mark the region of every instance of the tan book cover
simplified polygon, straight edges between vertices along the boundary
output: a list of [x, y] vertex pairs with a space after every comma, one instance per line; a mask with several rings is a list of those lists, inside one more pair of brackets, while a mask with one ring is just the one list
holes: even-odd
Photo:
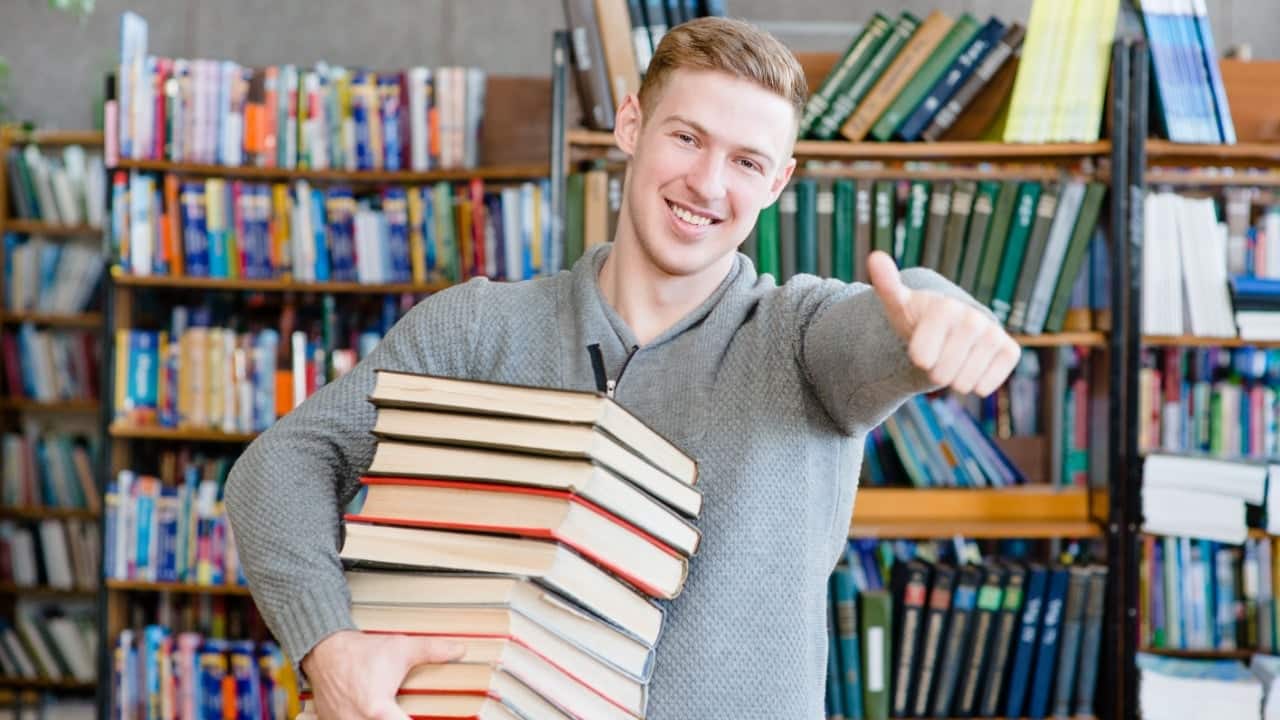
[[937, 47], [954, 23], [953, 19], [939, 11], [934, 11], [924, 20], [892, 63], [840, 130], [842, 136], [851, 141], [862, 141], [871, 128]]
[[625, 0], [595, 0], [601, 43], [603, 48], [608, 77], [615, 107], [629, 94], [638, 92], [640, 84], [640, 77], [635, 57], [630, 16]]

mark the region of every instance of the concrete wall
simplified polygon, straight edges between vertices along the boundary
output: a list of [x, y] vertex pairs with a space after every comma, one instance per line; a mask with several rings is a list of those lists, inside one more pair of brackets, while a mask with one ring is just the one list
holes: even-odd
[[[48, 0], [0, 0], [0, 55], [10, 63], [9, 117], [59, 128], [93, 127], [92, 109], [101, 92], [102, 76], [118, 57], [118, 17], [124, 9], [134, 9], [150, 21], [150, 51], [166, 56], [229, 58], [250, 66], [284, 63], [311, 64], [321, 59], [336, 64], [396, 69], [415, 64], [467, 64], [506, 74], [547, 74], [550, 32], [562, 21], [562, 0], [97, 0], [94, 12], [87, 19], [50, 9]], [[1025, 20], [1032, 0], [727, 0], [730, 13], [766, 25], [797, 50], [841, 50], [858, 24], [877, 8], [910, 9], [920, 14], [936, 8], [954, 14], [964, 11]], [[1219, 50], [1248, 42], [1257, 58], [1280, 58], [1280, 2], [1269, 0], [1208, 0]]]

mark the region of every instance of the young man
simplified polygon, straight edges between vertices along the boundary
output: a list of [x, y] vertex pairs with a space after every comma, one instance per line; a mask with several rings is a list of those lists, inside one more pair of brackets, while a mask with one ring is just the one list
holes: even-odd
[[625, 97], [617, 113], [616, 144], [630, 156], [618, 229], [612, 244], [592, 249], [569, 272], [525, 283], [469, 282], [424, 300], [394, 327], [374, 352], [345, 377], [325, 387], [256, 441], [235, 466], [225, 493], [227, 506], [256, 602], [287, 653], [302, 661], [322, 719], [404, 718], [392, 699], [399, 682], [414, 664], [449, 660], [458, 650], [431, 640], [366, 636], [354, 631], [338, 552], [340, 513], [372, 457], [374, 410], [367, 402], [375, 367], [585, 391], [596, 388], [587, 346], [598, 344], [618, 401], [698, 459], [704, 500], [702, 549], [692, 560], [684, 593], [669, 604], [651, 683], [648, 717], [658, 720], [732, 718], [821, 719], [826, 665], [827, 578], [844, 545], [866, 433], [912, 394], [940, 386], [987, 395], [1005, 379], [1018, 359], [1018, 347], [982, 308], [940, 277], [922, 269], [901, 273], [883, 253], [869, 258], [872, 287], [800, 276], [779, 288], [736, 251], [764, 207], [775, 201], [796, 167], [791, 152], [806, 91], [800, 67], [789, 51], [769, 35], [738, 21], [703, 18], [668, 32], [652, 60], [638, 97]]

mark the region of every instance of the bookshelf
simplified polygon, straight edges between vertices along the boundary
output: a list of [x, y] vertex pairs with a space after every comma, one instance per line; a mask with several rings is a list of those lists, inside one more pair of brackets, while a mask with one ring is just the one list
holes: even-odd
[[[17, 217], [19, 210], [11, 205], [11, 191], [20, 192], [8, 186], [10, 150], [35, 146], [42, 154], [60, 152], [74, 145], [92, 153], [101, 151], [103, 136], [96, 131], [28, 131], [9, 126], [0, 126], [0, 223], [0, 236], [41, 237], [60, 246], [93, 243], [101, 236], [101, 228], [87, 224], [65, 225]], [[97, 399], [42, 401], [0, 393], [0, 431], [11, 433], [27, 427], [40, 431], [93, 432], [100, 407]], [[11, 309], [5, 282], [13, 268], [6, 269], [7, 251], [0, 255], [0, 331], [15, 332], [25, 324], [40, 330], [69, 330], [94, 334], [102, 327], [103, 315], [95, 311], [66, 314]], [[23, 601], [38, 605], [69, 603], [85, 606], [96, 604], [99, 593], [97, 585], [65, 588], [4, 582], [0, 582], [0, 614], [11, 619]], [[91, 696], [97, 684], [65, 680], [0, 677], [0, 687], [12, 695], [4, 700], [16, 707], [36, 707], [38, 694]], [[100, 525], [100, 513], [90, 509], [37, 505], [1, 505], [0, 520], [26, 528], [35, 528], [45, 521], [57, 521], [64, 527], [71, 523]], [[8, 469], [4, 456], [7, 444], [0, 448], [0, 464]], [[92, 308], [99, 304], [100, 293], [89, 302]], [[98, 460], [89, 455], [90, 466]]]
[[[1030, 485], [1005, 488], [907, 488], [860, 485], [848, 531], [851, 539], [947, 540], [958, 536], [989, 540], [1015, 539], [1052, 541], [1075, 539], [1105, 542], [1110, 568], [1128, 538], [1120, 532], [1124, 493], [1113, 492], [1111, 479], [1120, 462], [1117, 431], [1125, 416], [1120, 415], [1122, 394], [1117, 393], [1126, 330], [1117, 297], [1127, 276], [1116, 272], [1110, 287], [1113, 311], [1055, 333], [1014, 336], [1022, 347], [1035, 351], [1045, 365], [1040, 389], [1046, 419], [1062, 411], [1062, 389], [1052, 382], [1063, 348], [1085, 348], [1096, 361], [1089, 368], [1090, 481], [1087, 486], [1055, 486], [1051, 464], [1062, 453], [1062, 434], [1049, 429], [1047, 436], [998, 443], [1015, 464], [1026, 470]], [[1067, 173], [1107, 184], [1108, 198], [1098, 225], [1112, 228], [1108, 256], [1114, 268], [1129, 262], [1118, 229], [1126, 226], [1125, 204], [1110, 199], [1124, 192], [1131, 149], [1128, 107], [1130, 100], [1129, 54], [1143, 52], [1121, 42], [1114, 51], [1103, 136], [1098, 142], [1019, 144], [980, 140], [987, 119], [995, 117], [1012, 81], [1012, 70], [993, 82], [941, 142], [859, 142], [799, 140], [795, 145], [796, 177], [897, 181], [1013, 180], [1058, 181]], [[567, 202], [567, 173], [578, 166], [620, 166], [627, 159], [616, 147], [612, 133], [572, 127], [580, 112], [569, 84], [571, 69], [552, 61], [553, 95], [565, 100], [553, 108], [552, 175], [557, 211], [563, 215]], [[1119, 595], [1109, 583], [1097, 706], [1104, 715], [1122, 716], [1135, 697], [1120, 681], [1110, 682], [1105, 667], [1123, 668], [1126, 656], [1120, 642]], [[840, 58], [837, 54], [797, 53], [812, 91]]]

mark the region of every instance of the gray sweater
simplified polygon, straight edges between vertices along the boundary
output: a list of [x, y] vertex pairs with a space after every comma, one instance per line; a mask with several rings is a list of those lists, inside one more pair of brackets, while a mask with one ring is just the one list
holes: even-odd
[[[827, 646], [827, 579], [845, 544], [866, 434], [913, 393], [928, 389], [928, 379], [910, 364], [871, 287], [799, 275], [780, 288], [741, 255], [724, 281], [696, 310], [628, 357], [637, 340], [597, 289], [596, 276], [610, 246], [589, 251], [570, 271], [523, 283], [492, 283], [479, 278], [432, 296], [412, 309], [354, 371], [324, 387], [255, 441], [234, 466], [225, 492], [226, 506], [255, 602], [285, 651], [297, 661], [329, 633], [354, 627], [338, 552], [341, 509], [354, 495], [373, 454], [375, 409], [367, 401], [376, 368], [582, 390], [596, 388], [587, 345], [599, 343], [619, 402], [697, 459], [704, 498], [702, 548], [691, 561], [685, 592], [669, 603], [650, 688], [650, 719], [817, 720], [823, 717]], [[904, 284], [964, 296], [961, 291], [929, 270], [904, 271]]]

